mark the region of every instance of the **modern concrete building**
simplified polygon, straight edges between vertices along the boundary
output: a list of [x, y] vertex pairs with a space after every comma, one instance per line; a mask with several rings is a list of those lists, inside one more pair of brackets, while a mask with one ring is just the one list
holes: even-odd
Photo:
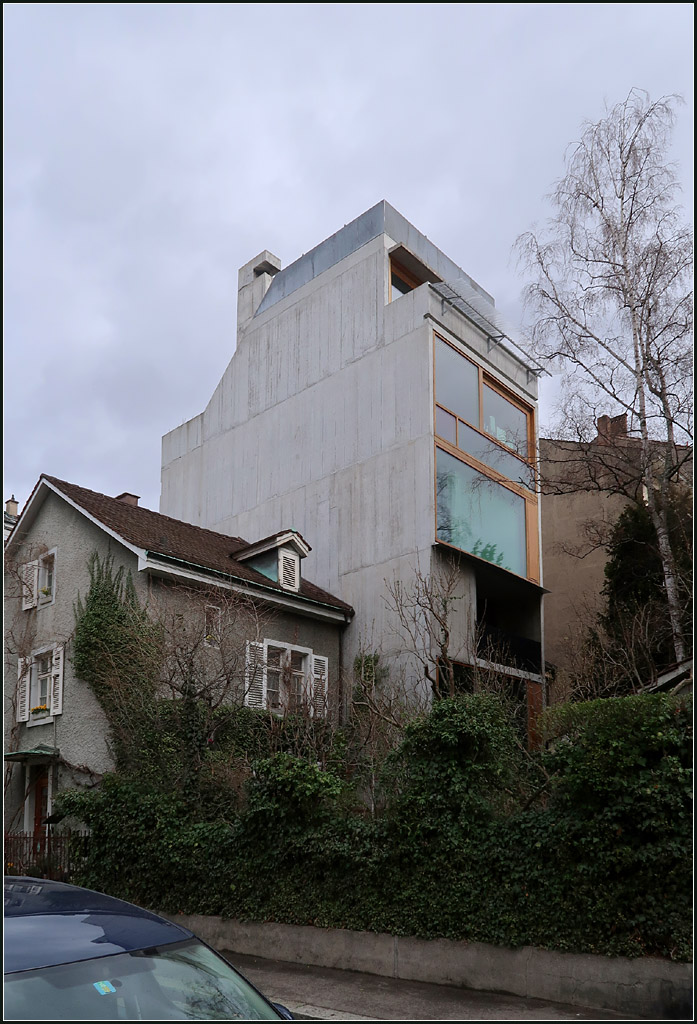
[[[483, 640], [497, 643], [512, 679], [524, 680], [535, 707], [542, 701], [542, 636], [539, 508], [535, 480], [537, 378], [540, 372], [503, 330], [491, 296], [384, 200], [284, 269], [274, 254], [264, 251], [239, 270], [236, 349], [205, 411], [163, 437], [161, 512], [228, 534], [271, 533], [290, 523], [315, 541], [307, 573], [356, 608], [356, 617], [344, 636], [344, 664], [350, 666], [357, 652], [379, 650], [394, 665], [406, 647], [385, 604], [385, 581], [400, 580], [408, 587], [416, 570], [429, 577], [452, 557], [459, 563], [460, 588], [449, 653], [467, 665], [481, 657]], [[424, 687], [423, 669], [414, 668], [413, 686]]]
[[[4, 689], [5, 831], [33, 834], [32, 854], [41, 852], [46, 819], [58, 790], [94, 782], [114, 768], [107, 717], [90, 686], [76, 675], [73, 663], [76, 601], [90, 590], [90, 555], [112, 560], [114, 572], [130, 573], [138, 598], [170, 637], [169, 650], [186, 656], [189, 673], [201, 682], [201, 699], [212, 705], [246, 705], [275, 712], [304, 709], [312, 716], [340, 706], [340, 635], [354, 612], [348, 605], [311, 583], [300, 567], [310, 548], [300, 535], [288, 529], [250, 545], [239, 537], [220, 535], [141, 507], [133, 493], [110, 497], [49, 476], [42, 476], [24, 507], [5, 549], [4, 626]], [[161, 696], [177, 698], [170, 672]]]

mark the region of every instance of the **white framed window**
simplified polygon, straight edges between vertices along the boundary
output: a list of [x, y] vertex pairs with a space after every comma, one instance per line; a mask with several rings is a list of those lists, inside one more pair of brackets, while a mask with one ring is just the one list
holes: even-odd
[[55, 600], [55, 550], [49, 552], [41, 558], [39, 560], [38, 591], [38, 601], [39, 605], [51, 603]]
[[25, 722], [29, 725], [39, 724], [52, 721], [53, 717], [62, 713], [64, 650], [62, 645], [54, 645], [33, 651], [29, 658], [18, 658], [17, 711], [16, 716], [18, 722]]
[[56, 577], [55, 569], [56, 559], [56, 548], [37, 559], [24, 564], [21, 568], [20, 573], [22, 585], [22, 606], [23, 610], [44, 606], [54, 602]]
[[328, 675], [328, 658], [315, 654], [311, 649], [265, 639], [263, 642], [247, 642], [244, 704], [251, 707], [262, 708], [282, 714], [288, 711], [308, 710], [310, 714], [324, 715], [326, 711]]

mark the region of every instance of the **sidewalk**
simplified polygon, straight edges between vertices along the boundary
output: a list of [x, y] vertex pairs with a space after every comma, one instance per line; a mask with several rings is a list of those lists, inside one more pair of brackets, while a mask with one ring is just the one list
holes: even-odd
[[297, 1019], [306, 1020], [565, 1020], [608, 1020], [635, 1019], [612, 1013], [513, 996], [390, 978], [367, 974], [268, 960], [221, 950], [222, 954], [271, 1000], [287, 1006]]

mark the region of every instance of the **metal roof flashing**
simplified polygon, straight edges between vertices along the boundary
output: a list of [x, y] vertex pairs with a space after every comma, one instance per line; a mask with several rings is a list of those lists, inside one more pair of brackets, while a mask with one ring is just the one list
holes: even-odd
[[382, 200], [276, 274], [254, 315], [259, 315], [275, 304], [338, 263], [381, 234], [389, 236], [393, 245], [402, 246], [442, 280], [464, 278], [470, 287], [492, 305], [493, 298], [400, 213], [385, 200]]

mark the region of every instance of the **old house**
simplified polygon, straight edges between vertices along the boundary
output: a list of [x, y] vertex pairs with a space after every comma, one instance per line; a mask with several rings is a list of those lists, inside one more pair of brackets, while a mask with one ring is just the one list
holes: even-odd
[[218, 689], [214, 697], [280, 713], [289, 708], [306, 707], [311, 714], [324, 714], [341, 700], [341, 634], [354, 613], [349, 605], [307, 580], [302, 565], [311, 548], [297, 530], [285, 529], [254, 543], [201, 528], [138, 506], [139, 497], [126, 493], [113, 498], [49, 476], [41, 477], [20, 515], [5, 549], [5, 830], [41, 834], [55, 793], [65, 786], [96, 779], [114, 766], [106, 717], [91, 688], [75, 675], [72, 658], [76, 600], [88, 592], [90, 581], [88, 564], [93, 553], [130, 574], [139, 600], [165, 623], [165, 615], [188, 630], [189, 643]]

